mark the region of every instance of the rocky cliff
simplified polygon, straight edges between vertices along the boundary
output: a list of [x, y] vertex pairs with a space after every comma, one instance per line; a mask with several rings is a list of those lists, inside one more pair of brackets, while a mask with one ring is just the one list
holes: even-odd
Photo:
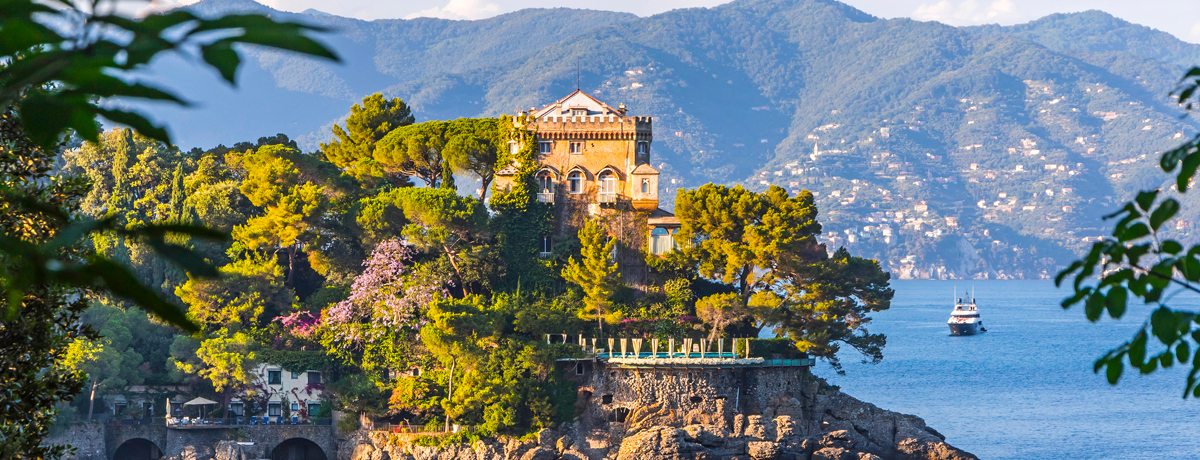
[[[568, 424], [538, 433], [537, 439], [523, 440], [504, 438], [480, 440], [470, 445], [465, 444], [428, 447], [413, 445], [411, 436], [382, 432], [359, 432], [344, 440], [338, 450], [338, 460], [659, 460], [753, 460], [775, 459], [798, 460], [856, 460], [879, 459], [914, 460], [964, 460], [978, 457], [947, 444], [944, 437], [918, 417], [884, 410], [837, 391], [831, 391], [814, 397], [814, 411], [803, 411], [816, 416], [800, 416], [767, 412], [761, 415], [734, 414], [731, 422], [716, 416], [695, 425], [659, 424], [662, 418], [632, 415], [625, 423], [609, 423], [607, 429], [587, 428], [585, 424]], [[794, 407], [804, 406], [800, 401], [794, 401]]]

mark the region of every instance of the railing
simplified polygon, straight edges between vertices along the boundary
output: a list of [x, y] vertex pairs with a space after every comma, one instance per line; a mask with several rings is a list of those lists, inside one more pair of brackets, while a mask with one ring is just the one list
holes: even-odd
[[552, 253], [550, 252], [539, 252], [539, 257], [545, 259], [543, 258], [548, 258], [550, 257]]
[[451, 425], [448, 432], [443, 424], [439, 424], [435, 426], [403, 424], [377, 423], [373, 431], [383, 431], [395, 433], [412, 434], [427, 434], [456, 433], [460, 431], [469, 431], [474, 427], [467, 425]]
[[555, 201], [554, 197], [555, 193], [537, 193], [537, 201], [544, 203], [554, 203]]
[[618, 201], [618, 193], [612, 192], [599, 192], [598, 195], [598, 202], [606, 204], [615, 203]]
[[[332, 424], [332, 418], [302, 418], [295, 416], [290, 418], [263, 416], [244, 416], [240, 417], [216, 418], [199, 418], [193, 419], [186, 417], [177, 418], [173, 417], [165, 419], [165, 424], [170, 427], [179, 428], [201, 428], [235, 426], [275, 425], [280, 426], [328, 426]], [[163, 418], [158, 418], [159, 423], [163, 423]]]

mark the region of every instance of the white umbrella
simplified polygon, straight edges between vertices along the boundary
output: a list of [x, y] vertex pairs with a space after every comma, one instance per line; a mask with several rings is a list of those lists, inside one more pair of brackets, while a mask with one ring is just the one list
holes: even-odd
[[218, 404], [218, 402], [214, 401], [202, 397], [198, 397], [183, 404], [186, 406], [191, 405], [207, 405]]
[[204, 406], [218, 404], [217, 402], [202, 397], [198, 397], [194, 399], [183, 404], [185, 406]]

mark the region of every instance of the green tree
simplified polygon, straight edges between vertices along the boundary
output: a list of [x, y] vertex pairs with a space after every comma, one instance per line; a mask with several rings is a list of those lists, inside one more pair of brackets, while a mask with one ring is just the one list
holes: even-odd
[[231, 166], [245, 171], [245, 176], [239, 188], [252, 204], [264, 209], [263, 215], [253, 217], [233, 229], [233, 238], [252, 251], [266, 250], [273, 254], [284, 251], [288, 259], [287, 283], [292, 286], [296, 269], [295, 261], [298, 253], [304, 246], [303, 239], [312, 239], [311, 229], [317, 226], [327, 201], [324, 188], [311, 182], [299, 183], [300, 173], [292, 159], [300, 155], [299, 150], [279, 145], [269, 145], [241, 154], [232, 153], [227, 157]]
[[[1098, 373], [1103, 369], [1109, 382], [1115, 385], [1123, 375], [1126, 364], [1145, 375], [1180, 364], [1190, 365], [1182, 397], [1200, 397], [1200, 312], [1169, 306], [1176, 295], [1200, 294], [1200, 244], [1187, 247], [1171, 236], [1168, 224], [1181, 209], [1180, 201], [1159, 189], [1140, 191], [1135, 198], [1104, 218], [1117, 220], [1110, 237], [1093, 244], [1086, 256], [1074, 262], [1056, 276], [1056, 284], [1060, 286], [1071, 277], [1073, 294], [1061, 302], [1064, 309], [1083, 304], [1086, 317], [1093, 322], [1099, 321], [1106, 312], [1112, 319], [1119, 319], [1125, 314], [1131, 300], [1157, 306], [1132, 338], [1111, 350], [1095, 362], [1094, 371]], [[1174, 175], [1174, 183], [1166, 186], [1181, 195], [1186, 194], [1194, 183], [1195, 174], [1200, 166], [1200, 134], [1161, 155], [1159, 165], [1164, 172]], [[1194, 113], [1200, 81], [1200, 67], [1194, 67], [1186, 72], [1173, 94], [1190, 114]]]
[[440, 121], [431, 121], [394, 129], [378, 142], [373, 158], [382, 172], [391, 176], [401, 175], [415, 177], [423, 181], [427, 187], [436, 188], [442, 179], [445, 146], [447, 141], [446, 134], [448, 123]]
[[868, 332], [869, 313], [888, 309], [893, 292], [888, 286], [889, 275], [881, 270], [877, 262], [851, 256], [842, 248], [831, 257], [816, 239], [821, 230], [812, 194], [804, 190], [794, 198], [781, 188], [773, 186], [763, 193], [755, 193], [742, 188], [707, 184], [694, 190], [681, 190], [675, 207], [682, 226], [676, 240], [681, 248], [670, 256], [675, 265], [696, 267], [698, 275], [727, 285], [737, 297], [711, 296], [696, 304], [713, 322], [714, 329], [723, 329], [739, 318], [753, 318], [750, 332], [755, 335], [766, 324], [777, 324], [776, 335], [790, 337], [798, 350], [826, 359], [840, 372], [839, 344], [849, 345], [875, 362], [881, 360], [885, 336]]
[[[375, 93], [364, 98], [362, 102], [351, 107], [351, 112], [346, 121], [346, 129], [336, 124], [332, 129], [335, 138], [329, 144], [321, 144], [321, 150], [327, 160], [361, 180], [370, 181], [371, 176], [378, 176], [379, 168], [374, 162], [374, 153], [377, 143], [392, 130], [413, 124], [414, 118], [409, 107], [401, 100], [397, 98], [388, 100], [380, 93]], [[397, 177], [392, 181], [400, 184], [406, 182], [405, 178]]]
[[449, 134], [444, 153], [447, 164], [455, 170], [469, 173], [481, 179], [479, 195], [480, 201], [485, 201], [488, 190], [495, 176], [495, 171], [502, 152], [505, 146], [504, 132], [500, 127], [501, 119], [487, 118], [483, 119], [459, 119], [450, 121]]
[[453, 406], [455, 374], [460, 364], [468, 371], [473, 369], [484, 357], [486, 347], [494, 346], [499, 334], [495, 317], [488, 309], [483, 298], [479, 296], [472, 296], [462, 299], [440, 299], [430, 304], [427, 316], [430, 322], [421, 329], [421, 340], [433, 356], [449, 368], [448, 387], [445, 400], [442, 405], [446, 412], [445, 424], [448, 432], [451, 418], [462, 413]]
[[609, 238], [603, 226], [596, 220], [588, 220], [579, 232], [579, 238], [582, 244], [581, 259], [571, 258], [563, 269], [562, 275], [564, 279], [579, 286], [584, 292], [584, 309], [579, 312], [581, 317], [595, 317], [602, 335], [604, 319], [615, 322], [619, 313], [613, 310], [612, 296], [619, 284], [619, 274], [617, 264], [612, 258], [616, 242], [616, 238]]

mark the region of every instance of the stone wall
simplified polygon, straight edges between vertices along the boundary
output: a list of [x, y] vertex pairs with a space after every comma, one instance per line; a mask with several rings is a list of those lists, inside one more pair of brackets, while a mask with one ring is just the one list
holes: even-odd
[[66, 456], [62, 460], [106, 460], [104, 425], [100, 423], [82, 423], [69, 426], [53, 436], [46, 439], [43, 444], [54, 445], [68, 445], [76, 448], [75, 454]]
[[586, 426], [601, 426], [605, 423], [652, 420], [652, 423], [679, 426], [693, 423], [730, 424], [734, 414], [759, 415], [787, 415], [807, 419], [812, 417], [803, 401], [811, 400], [816, 390], [816, 381], [808, 372], [806, 367], [659, 367], [648, 369], [607, 366], [601, 361], [580, 363], [585, 373], [578, 375], [572, 362], [563, 362], [560, 366], [563, 374], [580, 385], [582, 421]]
[[171, 429], [161, 425], [116, 426], [96, 423], [72, 426], [60, 434], [45, 441], [50, 444], [66, 444], [77, 448], [77, 454], [64, 460], [111, 460], [119, 447], [126, 442], [135, 439], [147, 439], [161, 450], [165, 459], [208, 460], [215, 459], [222, 460], [253, 459], [270, 457], [272, 451], [282, 443], [293, 438], [307, 439], [318, 445], [330, 460], [337, 458], [338, 446], [336, 428], [332, 426], [290, 425], [257, 425], [196, 429]]

